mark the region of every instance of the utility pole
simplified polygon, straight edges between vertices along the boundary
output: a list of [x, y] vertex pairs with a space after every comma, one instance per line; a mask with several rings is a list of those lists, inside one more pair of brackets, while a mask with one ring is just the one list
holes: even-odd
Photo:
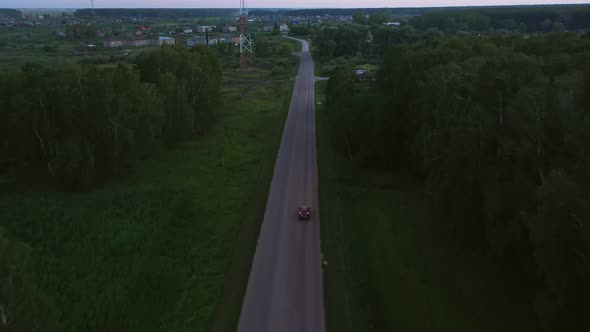
[[95, 16], [95, 15], [94, 0], [91, 0], [92, 15]]
[[246, 0], [240, 0], [240, 16], [239, 20], [240, 38], [240, 71], [244, 72], [248, 71], [252, 63], [252, 53], [253, 55], [252, 43], [250, 35], [247, 29], [247, 21], [248, 11], [247, 7]]

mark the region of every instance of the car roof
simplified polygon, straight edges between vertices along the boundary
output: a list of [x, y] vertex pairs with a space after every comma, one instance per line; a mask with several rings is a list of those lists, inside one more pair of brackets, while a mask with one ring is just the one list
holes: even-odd
[[310, 209], [310, 207], [308, 206], [300, 206], [297, 208], [304, 210]]

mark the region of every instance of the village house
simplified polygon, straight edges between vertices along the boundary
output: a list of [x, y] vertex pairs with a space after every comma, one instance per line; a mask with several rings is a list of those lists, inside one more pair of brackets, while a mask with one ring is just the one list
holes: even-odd
[[164, 36], [160, 36], [159, 39], [159, 44], [162, 45], [175, 45], [175, 39], [170, 37]]
[[193, 47], [197, 45], [203, 45], [206, 43], [206, 39], [205, 36], [197, 36], [195, 37], [187, 38], [186, 41], [186, 45], [190, 47]]
[[201, 33], [205, 33], [207, 31], [211, 32], [212, 30], [213, 32], [214, 27], [209, 25], [202, 25], [204, 26], [200, 26], [197, 28], [197, 32]]
[[239, 44], [240, 40], [240, 37], [235, 35], [226, 35], [219, 37], [219, 42], [222, 43], [230, 43], [235, 45]]
[[237, 32], [237, 27], [235, 26], [227, 26], [224, 28], [224, 32]]
[[114, 39], [106, 39], [105, 41], [104, 39], [103, 46], [106, 48], [121, 47], [126, 45], [126, 40]]
[[152, 46], [161, 45], [157, 39], [153, 39], [141, 38], [139, 39], [130, 40], [127, 42], [127, 46], [133, 46], [137, 47], [148, 46]]

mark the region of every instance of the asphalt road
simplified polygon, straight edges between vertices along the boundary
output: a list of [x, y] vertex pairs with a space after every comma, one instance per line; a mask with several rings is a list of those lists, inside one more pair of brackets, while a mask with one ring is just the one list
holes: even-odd
[[[238, 331], [251, 332], [285, 332], [289, 331], [312, 332], [325, 330], [322, 275], [322, 261], [320, 247], [319, 211], [318, 207], [315, 117], [314, 64], [306, 41], [301, 40], [302, 48], [300, 65], [275, 167], [262, 227], [259, 237], [240, 317]], [[307, 221], [299, 221], [296, 214], [298, 205], [311, 205], [311, 219]]]

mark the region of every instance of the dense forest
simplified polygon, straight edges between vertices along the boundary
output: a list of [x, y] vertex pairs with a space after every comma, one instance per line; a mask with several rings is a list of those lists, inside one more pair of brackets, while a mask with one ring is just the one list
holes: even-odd
[[91, 9], [77, 9], [74, 16], [81, 17], [97, 16], [106, 17], [143, 17], [176, 18], [199, 18], [222, 17], [236, 15], [236, 9], [215, 9], [217, 8], [200, 9], [190, 8], [192, 9], [169, 8], [102, 8], [93, 10]]
[[212, 50], [202, 47], [191, 49], [176, 47], [162, 47], [157, 51], [144, 53], [138, 58], [136, 68], [123, 65], [107, 68], [74, 65], [51, 67], [29, 64], [17, 72], [0, 74], [0, 109], [2, 109], [0, 125], [0, 174], [28, 174], [67, 189], [84, 189], [127, 172], [135, 160], [146, 156], [159, 145], [171, 145], [206, 131], [215, 116], [215, 106], [221, 86], [221, 70], [216, 56]]
[[590, 6], [584, 5], [568, 5], [564, 6], [547, 6], [505, 7], [472, 8], [434, 12], [413, 18], [409, 23], [417, 29], [435, 28], [444, 31], [487, 31], [491, 29], [518, 30], [522, 32], [541, 32], [590, 29]]
[[318, 46], [313, 51], [315, 56], [320, 62], [324, 63], [339, 57], [350, 57], [355, 56], [361, 53], [364, 54], [370, 50], [367, 47], [367, 35], [369, 31], [367, 27], [359, 27], [341, 26], [339, 27], [332, 27], [318, 30], [314, 36], [314, 45]]
[[[360, 168], [403, 173], [419, 178], [426, 188], [428, 205], [436, 217], [433, 223], [443, 224], [461, 246], [504, 263], [507, 272], [528, 279], [532, 289], [530, 296], [542, 325], [549, 331], [582, 331], [586, 327], [590, 279], [590, 145], [590, 34], [556, 33], [528, 36], [520, 34], [494, 35], [473, 34], [455, 35], [402, 33], [393, 35], [406, 38], [379, 50], [382, 63], [375, 81], [358, 81], [350, 67], [342, 67], [333, 73], [326, 90], [328, 115], [333, 125], [331, 142], [336, 152]], [[344, 40], [355, 39], [355, 33], [343, 29], [319, 33], [316, 52], [324, 63], [333, 62], [332, 56], [359, 57], [365, 52], [360, 41], [352, 45]]]
[[250, 10], [250, 16], [278, 15], [291, 16], [312, 16], [321, 15], [319, 16], [328, 15], [349, 15], [351, 16], [360, 13], [368, 15], [379, 14], [385, 14], [401, 16], [409, 16], [420, 15], [431, 12], [438, 11], [448, 10], [448, 8], [442, 7], [438, 7], [432, 8], [346, 8], [348, 9], [338, 8], [312, 9], [295, 9], [289, 10], [285, 9], [277, 10]]

